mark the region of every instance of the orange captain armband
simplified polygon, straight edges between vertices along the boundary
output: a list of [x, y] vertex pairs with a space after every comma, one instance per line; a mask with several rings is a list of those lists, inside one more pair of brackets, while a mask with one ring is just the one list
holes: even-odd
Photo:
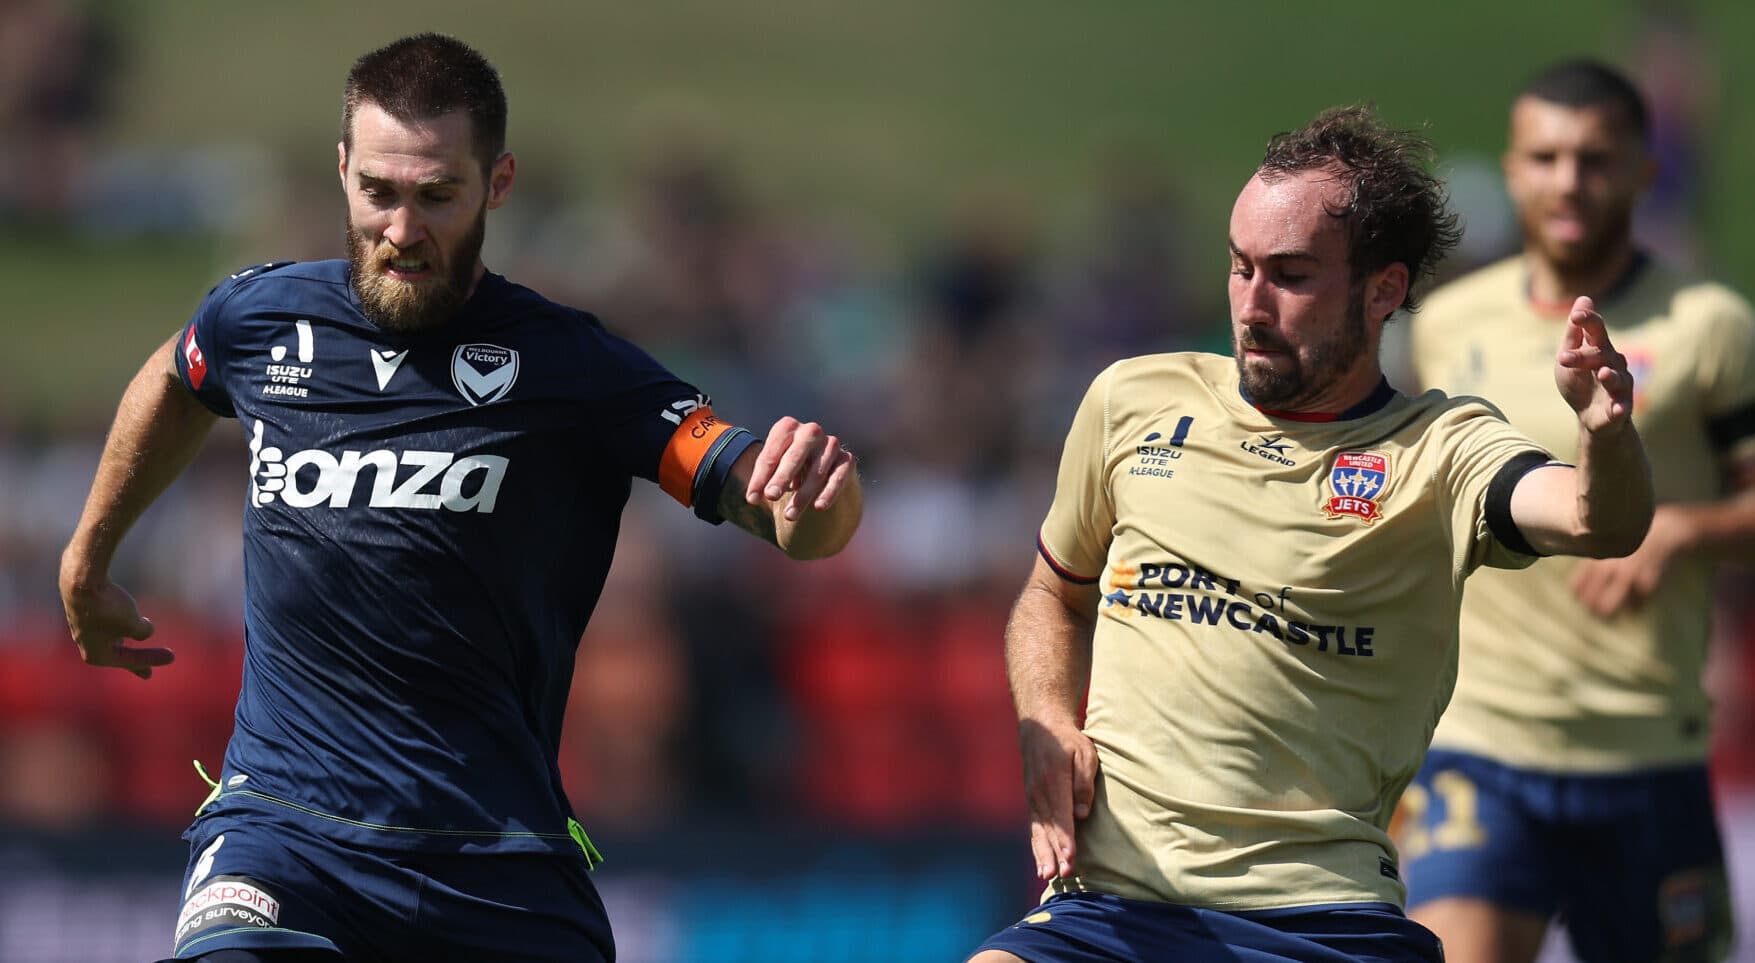
[[[663, 491], [683, 505], [696, 507], [701, 517], [717, 517], [716, 505], [695, 506], [697, 496], [709, 496], [715, 504], [731, 461], [755, 440], [748, 431], [719, 420], [710, 407], [701, 406], [685, 417], [674, 432], [660, 459], [658, 482]], [[727, 465], [716, 464], [728, 453]]]

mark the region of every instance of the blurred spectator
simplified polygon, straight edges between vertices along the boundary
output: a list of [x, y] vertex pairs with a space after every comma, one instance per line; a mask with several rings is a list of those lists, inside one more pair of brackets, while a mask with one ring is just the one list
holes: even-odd
[[1696, 225], [1705, 152], [1719, 119], [1721, 76], [1717, 54], [1686, 5], [1650, 2], [1638, 20], [1630, 68], [1644, 95], [1649, 112], [1651, 154], [1658, 164], [1656, 179], [1636, 211], [1635, 232], [1641, 244], [1664, 260], [1698, 269], [1704, 268]]
[[77, 189], [90, 158], [91, 139], [104, 112], [117, 65], [115, 36], [100, 6], [68, 0], [6, 0], [0, 3], [0, 223], [50, 224], [67, 213], [75, 202]]

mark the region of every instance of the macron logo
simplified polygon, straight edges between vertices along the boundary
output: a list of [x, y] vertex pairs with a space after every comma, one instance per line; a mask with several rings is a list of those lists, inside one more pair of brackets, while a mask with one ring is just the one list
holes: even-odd
[[397, 352], [388, 349], [374, 348], [369, 351], [380, 392], [383, 391], [409, 353], [407, 349]]

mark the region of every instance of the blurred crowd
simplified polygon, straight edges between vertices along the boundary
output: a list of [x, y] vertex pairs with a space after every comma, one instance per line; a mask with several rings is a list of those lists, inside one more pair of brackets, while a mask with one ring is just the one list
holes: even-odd
[[[489, 224], [489, 268], [597, 315], [715, 396], [721, 414], [760, 431], [782, 412], [809, 413], [858, 453], [868, 488], [864, 527], [843, 556], [800, 568], [749, 537], [706, 527], [646, 485], [631, 500], [612, 577], [580, 648], [562, 755], [567, 791], [591, 830], [643, 832], [701, 819], [879, 829], [1021, 826], [1025, 812], [1000, 640], [1010, 600], [1033, 560], [1035, 529], [1049, 503], [1063, 432], [1089, 379], [1117, 356], [1168, 350], [1228, 350], [1222, 240], [1192, 235], [1171, 168], [1161, 157], [1115, 156], [1066, 219], [1015, 198], [974, 199], [895, 252], [871, 250], [856, 231], [767, 203], [740, 178], [737, 160], [700, 141], [677, 137], [652, 149], [626, 197], [590, 200], [532, 170]], [[141, 521], [114, 568], [178, 659], [150, 681], [82, 666], [66, 636], [55, 588], [59, 553], [80, 511], [110, 412], [82, 425], [0, 416], [0, 826], [69, 830], [102, 821], [181, 828], [205, 793], [189, 760], [218, 770], [242, 663], [240, 529], [248, 459], [238, 426], [223, 422], [193, 468]], [[63, 3], [1, 3], [0, 96], [0, 174], [73, 152], [69, 173], [102, 165], [88, 147], [113, 51], [96, 25], [50, 17]], [[1721, 780], [1755, 789], [1755, 752], [1734, 734], [1750, 731], [1755, 662], [1743, 656], [1755, 613], [1726, 607], [1713, 684], [1721, 702]], [[327, 180], [289, 194], [274, 218], [279, 257], [314, 258], [338, 254], [342, 205]], [[83, 203], [75, 173], [67, 184], [28, 197], [0, 194], [0, 229], [19, 233], [76, 222]], [[1503, 200], [1486, 189], [1470, 214], [1474, 263], [1507, 253]], [[150, 219], [156, 230], [210, 230], [201, 217]], [[58, 46], [23, 43], [23, 19]], [[213, 280], [247, 262], [215, 264]]]

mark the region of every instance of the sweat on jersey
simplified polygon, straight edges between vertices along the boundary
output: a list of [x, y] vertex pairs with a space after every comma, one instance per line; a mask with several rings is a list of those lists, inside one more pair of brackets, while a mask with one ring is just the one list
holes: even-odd
[[1480, 565], [1526, 566], [1534, 556], [1509, 516], [1510, 491], [1547, 456], [1479, 399], [1399, 395], [1385, 381], [1368, 401], [1327, 421], [1264, 413], [1244, 399], [1232, 358], [1189, 353], [1123, 359], [1098, 376], [1079, 407], [1066, 441], [1053, 503], [1040, 530], [1040, 551], [1062, 577], [1099, 587], [1085, 732], [1097, 746], [1100, 769], [1092, 812], [1077, 825], [1076, 878], [1051, 882], [1048, 892], [1087, 891], [1222, 910], [1253, 910], [1350, 902], [1402, 902], [1405, 895], [1387, 828], [1397, 799], [1417, 771], [1455, 678], [1458, 610], [1465, 578]]
[[[1471, 584], [1462, 612], [1462, 666], [1454, 699], [1434, 738], [1435, 744], [1516, 766], [1558, 772], [1624, 772], [1644, 768], [1704, 763], [1708, 755], [1710, 705], [1701, 681], [1711, 633], [1714, 565], [1708, 558], [1676, 558], [1644, 605], [1601, 619], [1580, 602], [1568, 584], [1580, 558], [1547, 558], [1514, 577], [1488, 572]], [[1748, 303], [1727, 288], [1642, 259], [1615, 290], [1597, 300], [1614, 346], [1626, 357], [1634, 379], [1633, 419], [1648, 453], [1657, 503], [1711, 501], [1725, 496], [1725, 465], [1755, 455], [1755, 317]], [[1528, 298], [1528, 269], [1520, 255], [1492, 265], [1435, 291], [1411, 325], [1413, 356], [1420, 379], [1427, 386], [1484, 396], [1500, 408], [1512, 422], [1563, 460], [1576, 457], [1577, 419], [1553, 391], [1553, 360], [1565, 316], [1540, 313]]]
[[213, 810], [255, 809], [361, 845], [408, 850], [575, 851], [556, 755], [577, 644], [604, 584], [632, 477], [647, 478], [715, 524], [718, 495], [730, 466], [755, 438], [716, 419], [705, 396], [587, 315], [488, 273], [455, 319], [433, 330], [403, 335], [380, 329], [363, 315], [344, 261], [267, 265], [236, 274], [210, 292], [183, 333], [176, 365], [185, 384], [208, 409], [239, 420], [249, 444], [249, 490], [244, 510], [245, 664], [234, 729]]

